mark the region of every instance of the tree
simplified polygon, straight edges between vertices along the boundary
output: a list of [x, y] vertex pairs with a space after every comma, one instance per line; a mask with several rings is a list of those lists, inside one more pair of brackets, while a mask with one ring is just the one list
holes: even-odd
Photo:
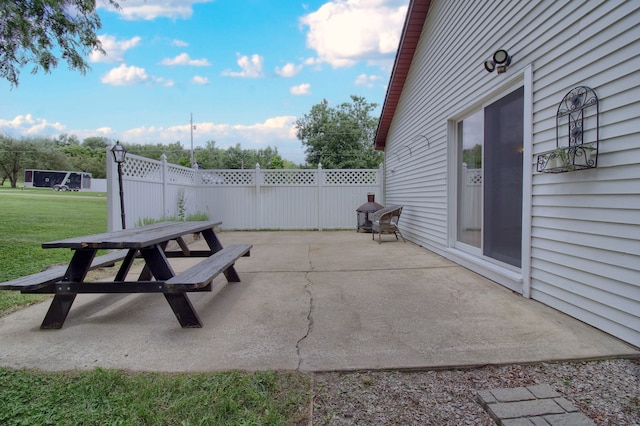
[[109, 139], [105, 137], [93, 136], [92, 137], [88, 137], [83, 140], [82, 145], [83, 146], [95, 149], [99, 149], [106, 152], [106, 147], [112, 144]]
[[248, 150], [243, 150], [238, 142], [234, 147], [230, 147], [226, 150], [226, 154], [223, 160], [223, 164], [225, 169], [251, 169], [255, 168], [256, 161], [255, 163], [254, 158]]
[[106, 177], [106, 148], [93, 148], [84, 144], [81, 146], [75, 145], [71, 145], [60, 147], [59, 151], [66, 156], [69, 166], [65, 170], [81, 171], [91, 173], [93, 178], [99, 179]]
[[[60, 59], [64, 59], [71, 70], [77, 70], [83, 74], [90, 68], [85, 58], [91, 51], [105, 52], [95, 32], [101, 28], [101, 22], [96, 10], [95, 0], [1, 0], [0, 5], [0, 77], [8, 80], [13, 87], [18, 86], [20, 68], [33, 63], [32, 74], [41, 69], [46, 73], [57, 67]], [[114, 0], [105, 0], [112, 6], [117, 9], [120, 5]]]
[[222, 149], [215, 147], [215, 141], [211, 140], [206, 142], [206, 147], [199, 147], [194, 150], [195, 159], [198, 165], [204, 169], [219, 169], [223, 168], [223, 158], [224, 152]]
[[383, 154], [375, 151], [373, 143], [378, 119], [371, 116], [371, 112], [378, 106], [374, 103], [369, 103], [362, 97], [351, 95], [351, 102], [342, 103], [335, 108], [330, 107], [326, 100], [313, 106], [310, 112], [296, 121], [297, 137], [305, 147], [306, 160], [309, 165], [316, 167], [320, 164], [325, 168], [377, 168], [382, 161]]
[[476, 143], [472, 148], [464, 149], [463, 152], [463, 162], [467, 164], [468, 168], [473, 169], [482, 168], [482, 145]]
[[284, 169], [285, 167], [284, 162], [280, 156], [276, 154], [271, 160], [268, 165], [268, 169]]
[[35, 151], [35, 147], [31, 142], [25, 141], [19, 142], [11, 138], [4, 137], [0, 135], [0, 173], [5, 177], [9, 179], [12, 188], [16, 188], [18, 179], [20, 177], [20, 173], [24, 170], [29, 155]]

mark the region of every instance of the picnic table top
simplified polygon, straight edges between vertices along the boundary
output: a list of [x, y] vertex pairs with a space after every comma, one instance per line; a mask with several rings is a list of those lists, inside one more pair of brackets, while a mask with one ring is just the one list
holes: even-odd
[[157, 223], [141, 227], [90, 235], [43, 243], [42, 247], [46, 249], [51, 248], [92, 249], [138, 249], [178, 238], [191, 233], [196, 233], [219, 226], [222, 222], [210, 221], [188, 221], [186, 222], [165, 222]]

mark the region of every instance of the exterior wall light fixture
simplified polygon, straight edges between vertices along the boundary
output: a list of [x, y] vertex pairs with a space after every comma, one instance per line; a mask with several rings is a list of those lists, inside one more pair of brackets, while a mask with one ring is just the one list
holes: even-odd
[[491, 59], [485, 60], [484, 65], [485, 69], [490, 73], [497, 69], [498, 74], [506, 72], [508, 66], [510, 65], [512, 58], [505, 49], [501, 49], [496, 51]]

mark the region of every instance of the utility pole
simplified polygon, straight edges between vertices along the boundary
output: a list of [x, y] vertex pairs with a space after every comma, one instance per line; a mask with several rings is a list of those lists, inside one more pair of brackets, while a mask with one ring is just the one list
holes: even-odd
[[194, 155], [193, 138], [193, 129], [194, 131], [195, 127], [193, 124], [193, 117], [191, 112], [190, 117], [190, 123], [191, 143], [191, 154], [190, 159], [191, 167], [194, 168], [196, 167], [196, 163]]

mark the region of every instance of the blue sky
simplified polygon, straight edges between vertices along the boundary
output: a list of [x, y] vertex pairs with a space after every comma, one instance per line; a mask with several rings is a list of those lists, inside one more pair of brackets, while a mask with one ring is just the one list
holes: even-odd
[[360, 95], [379, 106], [383, 103], [409, 0], [121, 0], [121, 11], [101, 7], [102, 30], [98, 31], [107, 55], [91, 54], [89, 60], [92, 69], [85, 75], [69, 70], [63, 61], [51, 74], [31, 74], [29, 66], [21, 71], [19, 87], [12, 89], [7, 81], [0, 81], [0, 133], [13, 137], [76, 135], [80, 140], [90, 136], [102, 136], [125, 143], [169, 143], [180, 141], [186, 149], [191, 147], [190, 114], [196, 127], [192, 137], [195, 148], [213, 139], [221, 149], [240, 143], [244, 149], [277, 148], [282, 157], [296, 163], [304, 163], [304, 148], [295, 136], [294, 121], [310, 111], [312, 106], [326, 98], [332, 106], [350, 100], [349, 95]]

